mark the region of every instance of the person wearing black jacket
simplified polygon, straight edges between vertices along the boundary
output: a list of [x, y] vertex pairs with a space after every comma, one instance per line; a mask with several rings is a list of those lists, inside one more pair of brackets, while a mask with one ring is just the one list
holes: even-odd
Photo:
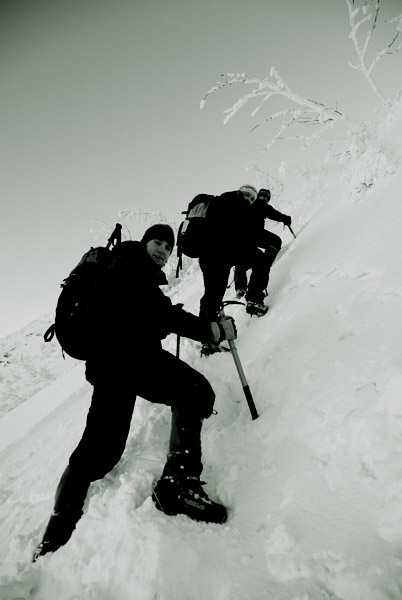
[[183, 513], [194, 519], [208, 522], [223, 523], [228, 516], [225, 507], [211, 500], [203, 490], [200, 475], [203, 467], [201, 460], [201, 431], [203, 420], [212, 414], [215, 397], [212, 387], [204, 376], [174, 355], [162, 349], [161, 340], [171, 332], [202, 342], [223, 337], [234, 340], [236, 332], [233, 320], [229, 316], [229, 327], [196, 316], [183, 310], [182, 305], [172, 305], [171, 301], [160, 289], [167, 281], [162, 269], [172, 251], [174, 244], [174, 233], [169, 225], [157, 224], [148, 229], [140, 242], [124, 241], [113, 249], [114, 257], [103, 278], [98, 292], [99, 302], [93, 317], [93, 346], [86, 364], [86, 378], [93, 386], [93, 395], [82, 438], [73, 452], [57, 488], [54, 509], [41, 542], [34, 556], [34, 560], [49, 552], [53, 552], [69, 540], [81, 516], [90, 483], [104, 477], [119, 461], [125, 448], [137, 394], [148, 401], [170, 406], [172, 413], [171, 430], [168, 457], [160, 479], [153, 490], [152, 498], [157, 508], [169, 515]]
[[[260, 250], [250, 256], [244, 255], [236, 265], [234, 271], [234, 281], [237, 298], [245, 297], [247, 304], [247, 312], [252, 315], [263, 316], [269, 308], [264, 304], [264, 299], [269, 280], [270, 269], [281, 248], [282, 241], [279, 236], [265, 229], [265, 219], [270, 219], [278, 222], [282, 222], [287, 226], [291, 226], [291, 217], [282, 213], [275, 209], [269, 204], [271, 196], [270, 191], [262, 188], [258, 191], [257, 198], [250, 205], [248, 226], [252, 238]], [[247, 282], [247, 272], [251, 268], [251, 279]]]
[[[200, 316], [210, 321], [216, 321], [227, 286], [231, 268], [242, 261], [253, 261], [257, 248], [249, 225], [250, 211], [250, 203], [256, 199], [257, 191], [254, 186], [246, 184], [242, 186], [238, 190], [226, 192], [210, 200], [206, 217], [206, 226], [207, 232], [204, 246], [199, 258], [199, 264], [203, 275], [204, 293], [200, 301]], [[219, 345], [211, 341], [203, 344], [201, 354], [207, 356], [215, 352], [220, 352]]]

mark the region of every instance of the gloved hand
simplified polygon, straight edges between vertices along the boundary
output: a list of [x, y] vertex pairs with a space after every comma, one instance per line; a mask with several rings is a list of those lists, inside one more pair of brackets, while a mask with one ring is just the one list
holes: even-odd
[[221, 340], [225, 339], [228, 340], [232, 340], [236, 339], [237, 335], [237, 331], [234, 319], [230, 316], [224, 315], [218, 319], [218, 324], [221, 336]]
[[283, 222], [285, 226], [291, 226], [291, 224], [292, 220], [290, 216], [286, 215], [284, 215], [283, 218]]

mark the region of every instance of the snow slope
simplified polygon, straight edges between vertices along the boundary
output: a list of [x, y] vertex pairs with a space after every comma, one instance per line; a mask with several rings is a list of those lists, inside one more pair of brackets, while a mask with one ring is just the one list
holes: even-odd
[[30, 396], [44, 388], [63, 374], [76, 366], [78, 362], [66, 355], [63, 359], [59, 344], [43, 343], [43, 335], [53, 321], [53, 316], [43, 315], [38, 319], [14, 333], [8, 335], [0, 340], [0, 417], [8, 412], [26, 400]]
[[[247, 318], [241, 305], [228, 308], [238, 326], [237, 346], [260, 416], [252, 422], [231, 355], [226, 353], [201, 359], [195, 343], [182, 340], [181, 357], [207, 376], [217, 393], [217, 414], [206, 421], [203, 432], [204, 476], [208, 493], [229, 507], [229, 521], [223, 526], [195, 523], [185, 517], [168, 517], [155, 510], [149, 494], [164, 465], [169, 431], [169, 409], [138, 399], [128, 443], [122, 460], [106, 478], [92, 485], [83, 517], [67, 546], [31, 565], [30, 558], [51, 512], [56, 484], [82, 432], [91, 394], [80, 363], [0, 419], [0, 596], [1, 600], [230, 600], [385, 600], [402, 598], [402, 360], [400, 347], [402, 337], [401, 204], [402, 170], [379, 184], [364, 202], [353, 203], [340, 194], [338, 202], [325, 201], [294, 241], [286, 231], [283, 235], [286, 248], [272, 269], [269, 300], [270, 312], [262, 319]], [[173, 300], [196, 312], [203, 284], [195, 264], [171, 291]], [[172, 335], [164, 345], [174, 353], [176, 340]]]

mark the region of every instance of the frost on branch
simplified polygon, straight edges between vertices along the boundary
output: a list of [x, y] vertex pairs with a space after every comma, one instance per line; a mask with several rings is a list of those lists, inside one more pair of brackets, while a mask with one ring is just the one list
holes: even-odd
[[222, 89], [241, 84], [251, 86], [252, 90], [240, 98], [229, 108], [224, 111], [224, 124], [228, 123], [231, 118], [249, 103], [253, 103], [252, 116], [256, 115], [267, 102], [275, 97], [279, 97], [291, 103], [292, 106], [271, 114], [254, 126], [251, 131], [274, 121], [279, 123], [277, 132], [265, 146], [264, 150], [270, 149], [277, 139], [284, 139], [284, 132], [298, 125], [315, 126], [314, 133], [304, 134], [293, 136], [289, 139], [302, 139], [306, 147], [315, 141], [326, 143], [323, 134], [337, 123], [342, 121], [349, 122], [348, 117], [337, 109], [314, 100], [302, 96], [293, 91], [289, 85], [282, 77], [277, 68], [272, 67], [268, 77], [262, 79], [248, 76], [244, 73], [230, 73], [221, 76], [222, 80], [206, 93], [201, 103], [201, 107], [205, 107], [205, 102], [212, 93]]
[[358, 60], [357, 64], [348, 63], [351, 67], [362, 72], [366, 78], [371, 88], [379, 99], [382, 104], [391, 107], [392, 103], [377, 86], [373, 78], [373, 71], [375, 66], [384, 55], [398, 52], [402, 46], [402, 42], [400, 38], [400, 34], [402, 30], [402, 14], [389, 21], [390, 24], [395, 24], [396, 31], [391, 40], [381, 49], [376, 52], [373, 58], [369, 59], [368, 55], [368, 51], [378, 24], [380, 8], [380, 0], [366, 0], [359, 6], [355, 0], [346, 0], [349, 13], [349, 19], [351, 31], [349, 36], [353, 43]]
[[[251, 89], [224, 111], [224, 124], [228, 123], [243, 107], [252, 106], [251, 114], [254, 118], [272, 99], [277, 98], [284, 101], [285, 106], [282, 110], [268, 112], [268, 115], [251, 128], [250, 132], [270, 123], [278, 123], [277, 131], [271, 137], [263, 150], [269, 149], [278, 140], [300, 140], [304, 149], [317, 142], [327, 147], [329, 156], [338, 142], [330, 139], [330, 131], [341, 122], [349, 131], [354, 130], [357, 124], [350, 120], [346, 114], [336, 108], [303, 96], [295, 92], [283, 78], [276, 67], [271, 67], [269, 74], [266, 78], [252, 77], [244, 73], [228, 73], [221, 76], [221, 80], [206, 93], [200, 104], [203, 109], [207, 100], [212, 93], [235, 86], [246, 86]], [[400, 100], [400, 94], [392, 101], [386, 98], [373, 79], [373, 69], [384, 55], [398, 52], [401, 48], [402, 14], [388, 21], [396, 30], [389, 42], [368, 61], [368, 51], [378, 24], [381, 0], [346, 0], [351, 30], [350, 35], [357, 57], [357, 64], [349, 65], [354, 69], [362, 71], [382, 106], [389, 110]], [[300, 125], [302, 132], [295, 134], [295, 130], [300, 131]], [[285, 138], [285, 132], [290, 134]]]
[[[259, 121], [249, 131], [254, 131], [264, 125], [277, 125], [276, 130], [269, 134], [268, 140], [263, 150], [269, 150], [277, 140], [300, 142], [300, 150], [305, 150], [313, 144], [318, 144], [325, 148], [325, 163], [332, 159], [336, 163], [346, 165], [346, 169], [352, 176], [355, 199], [364, 197], [366, 190], [371, 188], [377, 180], [386, 175], [390, 171], [384, 166], [387, 161], [395, 167], [393, 152], [383, 145], [381, 136], [386, 125], [390, 123], [401, 99], [401, 92], [392, 100], [387, 98], [373, 80], [373, 70], [383, 56], [397, 52], [401, 49], [402, 14], [388, 21], [395, 31], [388, 43], [369, 60], [370, 51], [374, 41], [374, 33], [379, 24], [380, 0], [346, 0], [351, 30], [350, 35], [357, 57], [357, 63], [350, 66], [363, 73], [371, 89], [379, 100], [379, 104], [374, 112], [375, 118], [366, 122], [355, 122], [336, 106], [334, 107], [296, 93], [275, 67], [271, 68], [267, 77], [263, 78], [250, 76], [245, 73], [229, 73], [222, 75], [220, 81], [206, 93], [201, 103], [203, 109], [206, 101], [212, 93], [236, 86], [247, 86], [247, 92], [224, 111], [224, 124], [228, 123], [241, 109], [250, 108], [252, 117], [258, 115]], [[369, 139], [372, 150], [369, 154], [362, 149]], [[280, 102], [279, 108], [273, 109], [272, 99]], [[265, 109], [265, 116], [261, 117], [262, 109]], [[352, 181], [347, 175], [346, 180]]]

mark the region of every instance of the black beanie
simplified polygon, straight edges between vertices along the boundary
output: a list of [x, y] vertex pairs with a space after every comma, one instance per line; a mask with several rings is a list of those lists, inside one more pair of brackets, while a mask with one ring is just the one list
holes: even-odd
[[145, 244], [151, 240], [156, 239], [164, 241], [168, 243], [172, 250], [174, 246], [175, 242], [175, 238], [173, 229], [169, 225], [165, 224], [155, 224], [146, 230], [141, 240], [141, 242]]

